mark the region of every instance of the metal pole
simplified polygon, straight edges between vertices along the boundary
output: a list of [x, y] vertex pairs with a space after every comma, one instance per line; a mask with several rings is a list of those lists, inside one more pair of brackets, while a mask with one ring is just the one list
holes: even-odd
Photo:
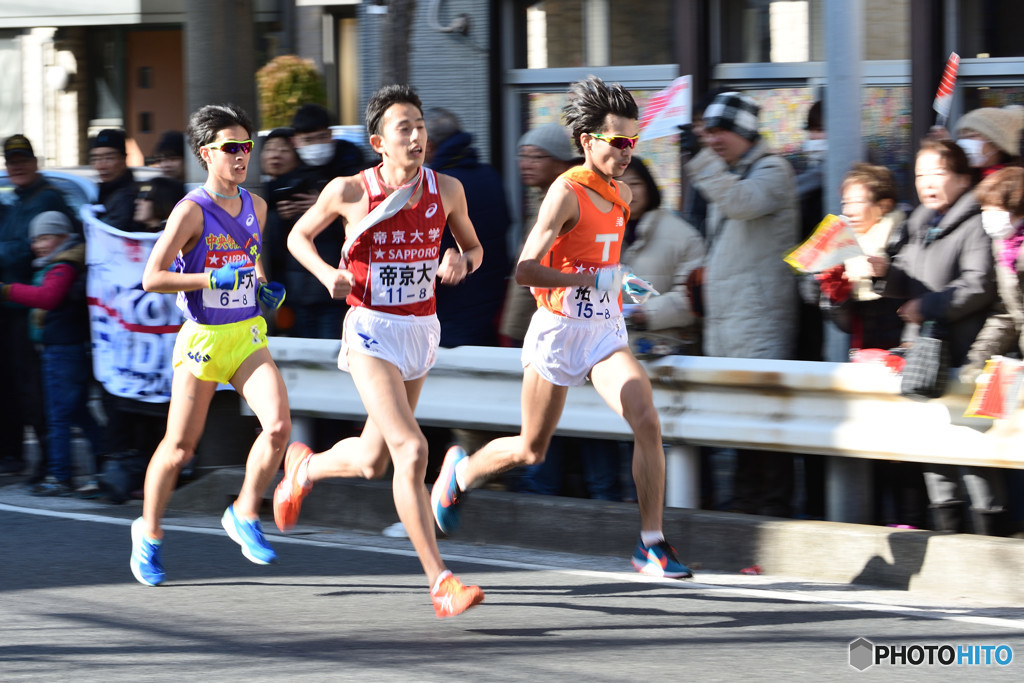
[[829, 213], [840, 214], [839, 187], [842, 179], [853, 163], [864, 158], [861, 123], [863, 83], [864, 5], [863, 0], [827, 0], [825, 7], [826, 89], [824, 106], [825, 128], [829, 145], [823, 184], [823, 208]]
[[667, 507], [689, 508], [696, 509], [700, 508], [700, 473], [699, 450], [697, 446], [676, 443], [670, 445], [666, 454], [666, 490], [665, 503]]
[[[248, 113], [254, 124], [258, 125], [255, 85], [255, 27], [253, 13], [253, 0], [223, 0], [219, 2], [204, 0], [185, 0], [185, 64], [186, 108], [182, 127], [190, 114], [204, 105], [230, 103], [240, 106]], [[205, 174], [194, 160], [186, 168], [188, 182], [204, 182]], [[258, 168], [252, 168], [245, 185], [254, 187], [259, 184]]]
[[[829, 145], [823, 184], [823, 207], [827, 213], [841, 214], [839, 187], [843, 177], [854, 162], [864, 159], [861, 119], [863, 95], [863, 73], [865, 16], [863, 0], [826, 0], [824, 18], [825, 24], [826, 88], [824, 110], [825, 128]], [[869, 462], [837, 457], [829, 457], [826, 462], [826, 517], [831, 521], [866, 522], [872, 508], [872, 491]]]

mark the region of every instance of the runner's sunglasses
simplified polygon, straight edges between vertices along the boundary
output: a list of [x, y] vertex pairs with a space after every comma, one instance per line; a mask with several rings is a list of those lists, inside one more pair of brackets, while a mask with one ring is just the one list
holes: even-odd
[[211, 143], [202, 147], [209, 149], [219, 149], [227, 154], [234, 155], [240, 151], [245, 154], [249, 154], [252, 150], [254, 143], [252, 139], [241, 141], [229, 140]]
[[638, 141], [639, 136], [620, 136], [622, 135], [609, 136], [597, 133], [588, 133], [592, 137], [606, 142], [610, 145], [621, 150], [629, 148], [634, 148]]

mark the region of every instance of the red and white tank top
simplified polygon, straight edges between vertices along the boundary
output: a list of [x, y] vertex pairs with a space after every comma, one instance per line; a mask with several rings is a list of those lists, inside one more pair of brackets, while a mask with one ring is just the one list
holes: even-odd
[[[446, 213], [443, 206], [436, 175], [432, 170], [423, 167], [421, 178], [422, 194], [415, 205], [406, 207], [393, 216], [371, 227], [354, 241], [348, 253], [348, 269], [353, 273], [355, 284], [347, 299], [348, 304], [397, 315], [427, 316], [436, 313], [436, 301], [434, 295], [435, 279], [439, 264], [441, 239], [446, 222]], [[377, 166], [360, 172], [369, 200], [368, 213], [387, 197]]]

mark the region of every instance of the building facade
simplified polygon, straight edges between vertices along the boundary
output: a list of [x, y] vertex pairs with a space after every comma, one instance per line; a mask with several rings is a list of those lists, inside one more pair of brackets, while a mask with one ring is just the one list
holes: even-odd
[[[496, 0], [237, 0], [216, 4], [216, 21], [211, 21], [211, 4], [200, 0], [38, 0], [0, 5], [0, 68], [9, 76], [0, 85], [0, 137], [22, 131], [36, 143], [45, 165], [77, 165], [84, 161], [88, 136], [103, 126], [124, 126], [139, 151], [133, 161], [140, 164], [164, 129], [181, 129], [194, 100], [233, 93], [225, 84], [247, 82], [233, 97], [250, 98], [254, 70], [278, 54], [292, 53], [315, 60], [327, 78], [330, 103], [342, 125], [359, 125], [368, 94], [395, 74], [404, 75], [422, 96], [425, 106], [442, 106], [457, 112], [482, 154], [504, 172], [511, 196], [518, 196], [515, 142], [528, 127], [556, 119], [568, 83], [592, 73], [631, 88], [642, 106], [651, 95], [686, 73], [693, 76], [695, 95], [719, 86], [747, 90], [762, 106], [762, 122], [768, 142], [781, 153], [796, 153], [803, 140], [806, 111], [817, 98], [827, 98], [830, 138], [857, 142], [850, 155], [880, 161], [896, 170], [911, 201], [908, 166], [917, 141], [936, 120], [931, 104], [948, 54], [956, 51], [962, 59], [950, 120], [975, 107], [1024, 102], [1024, 47], [1016, 32], [1024, 22], [1024, 4], [1016, 0]], [[669, 204], [678, 201], [681, 175], [672, 137], [647, 142], [637, 151], [651, 162]], [[190, 48], [189, 36], [206, 30], [205, 49]], [[839, 87], [849, 73], [855, 81], [854, 89]], [[255, 110], [255, 100], [240, 103]]]

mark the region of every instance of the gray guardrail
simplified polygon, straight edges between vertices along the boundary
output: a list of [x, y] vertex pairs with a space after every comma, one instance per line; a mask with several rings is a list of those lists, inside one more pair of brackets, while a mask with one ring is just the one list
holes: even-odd
[[[783, 451], [827, 457], [827, 518], [832, 521], [868, 522], [871, 508], [870, 461], [876, 459], [1024, 468], [1024, 437], [1020, 411], [1012, 418], [997, 421], [963, 417], [973, 387], [954, 382], [945, 398], [919, 402], [899, 395], [899, 378], [881, 365], [672, 356], [644, 362], [653, 386], [667, 450], [667, 506], [697, 507], [699, 475], [698, 445]], [[420, 424], [504, 432], [519, 430], [522, 370], [517, 349], [482, 347], [439, 349], [437, 363], [425, 383], [416, 413]], [[336, 369], [340, 341], [273, 337], [269, 346], [287, 385], [293, 418], [293, 439], [309, 437], [308, 417], [365, 420], [365, 411], [350, 376]], [[557, 430], [561, 435], [633, 440], [628, 424], [607, 407], [591, 385], [571, 389]]]

